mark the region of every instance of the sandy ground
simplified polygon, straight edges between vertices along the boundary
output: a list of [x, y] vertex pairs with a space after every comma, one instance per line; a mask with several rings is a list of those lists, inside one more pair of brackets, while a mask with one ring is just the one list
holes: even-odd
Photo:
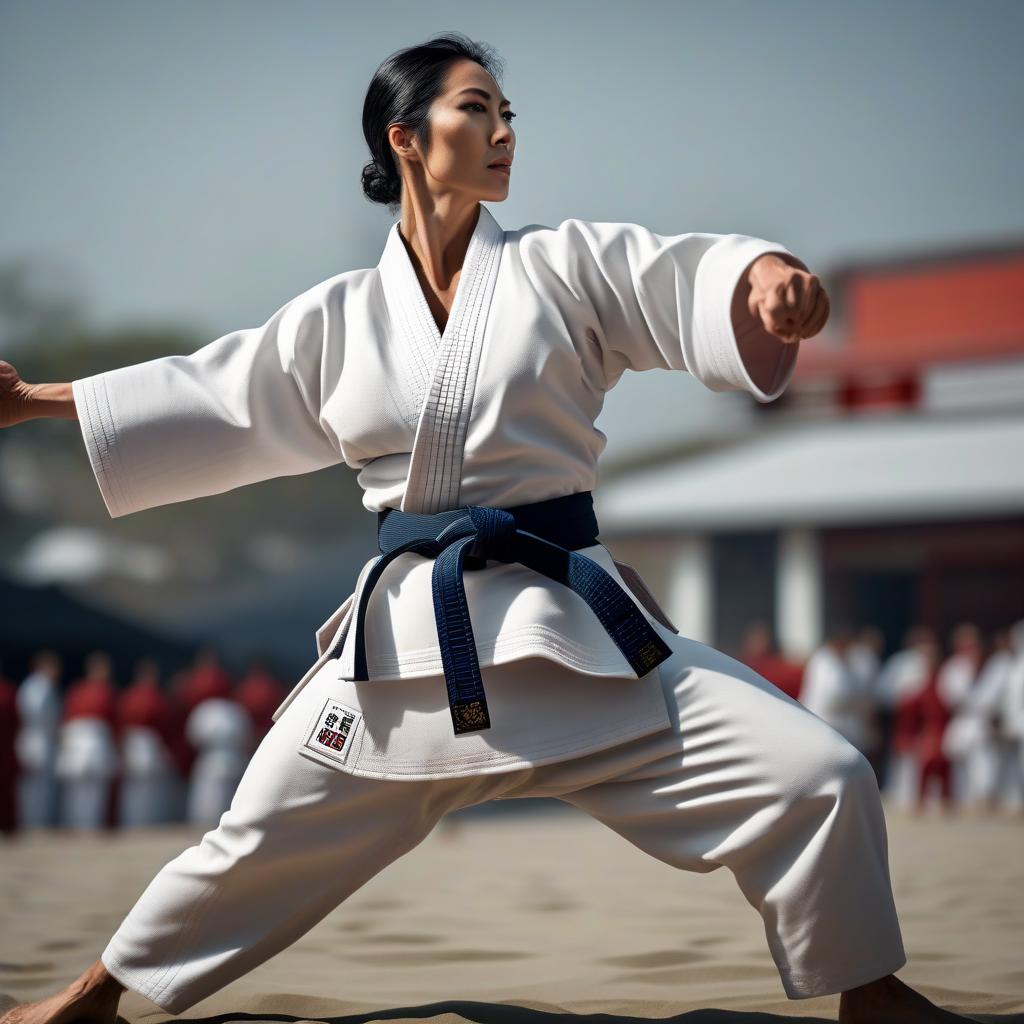
[[[424, 843], [375, 877], [293, 946], [185, 1013], [184, 1019], [246, 1016], [246, 1020], [416, 1020], [431, 1017], [488, 1024], [553, 1024], [555, 1014], [602, 1015], [606, 1019], [667, 1018], [697, 1022], [836, 1019], [838, 997], [789, 1002], [767, 951], [760, 920], [724, 869], [708, 875], [688, 874], [656, 861], [574, 808], [548, 801], [523, 801], [531, 806], [471, 809], [447, 818]], [[942, 1004], [984, 1021], [1024, 1021], [1024, 824], [1019, 820], [911, 819], [889, 810], [890, 858], [909, 962], [900, 977]], [[200, 837], [203, 829], [178, 826], [105, 836], [36, 832], [0, 846], [0, 1010], [62, 987], [98, 956], [109, 936], [157, 869]], [[119, 1008], [125, 1021], [169, 1019], [156, 1005], [129, 990]]]

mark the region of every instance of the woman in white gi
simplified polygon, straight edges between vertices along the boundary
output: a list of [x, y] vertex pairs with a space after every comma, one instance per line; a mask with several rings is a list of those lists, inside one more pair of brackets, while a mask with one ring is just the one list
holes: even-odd
[[594, 425], [605, 393], [627, 369], [685, 369], [714, 391], [745, 389], [762, 402], [778, 397], [792, 374], [799, 340], [821, 331], [830, 307], [817, 278], [781, 245], [742, 235], [658, 235], [637, 224], [570, 221], [505, 231], [482, 203], [507, 197], [516, 138], [490, 50], [454, 34], [392, 55], [377, 71], [366, 95], [362, 127], [373, 156], [362, 177], [366, 196], [400, 210], [376, 267], [340, 273], [285, 304], [264, 326], [230, 333], [191, 355], [167, 357], [64, 384], [26, 385], [7, 364], [2, 418], [9, 424], [42, 414], [78, 418], [101, 492], [112, 516], [343, 463], [358, 470], [366, 507], [378, 513], [380, 554], [366, 562], [352, 593], [316, 634], [320, 657], [282, 703], [218, 826], [158, 872], [92, 967], [62, 994], [10, 1010], [3, 1024], [114, 1019], [119, 992], [129, 986], [171, 1013], [181, 1013], [291, 944], [381, 869], [419, 843], [448, 811], [497, 798], [556, 796], [587, 811], [645, 851], [680, 868], [704, 872], [726, 865], [760, 916], [786, 992], [794, 998], [841, 992], [841, 1021], [955, 1021], [891, 976], [905, 961], [888, 874], [885, 826], [874, 776], [864, 757], [832, 729], [740, 662], [677, 634], [636, 575], [598, 543], [590, 498], [605, 437]]

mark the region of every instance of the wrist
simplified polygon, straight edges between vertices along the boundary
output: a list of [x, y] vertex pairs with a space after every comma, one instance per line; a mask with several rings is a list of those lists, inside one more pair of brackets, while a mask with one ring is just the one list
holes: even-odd
[[45, 383], [27, 386], [24, 399], [27, 419], [46, 417], [77, 419], [77, 412], [71, 383]]

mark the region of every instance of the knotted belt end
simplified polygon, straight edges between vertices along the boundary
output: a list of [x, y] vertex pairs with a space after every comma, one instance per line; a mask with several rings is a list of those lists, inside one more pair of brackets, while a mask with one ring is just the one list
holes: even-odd
[[466, 701], [457, 701], [450, 703], [450, 708], [455, 734], [484, 730], [491, 727], [488, 709], [484, 699], [473, 699]]

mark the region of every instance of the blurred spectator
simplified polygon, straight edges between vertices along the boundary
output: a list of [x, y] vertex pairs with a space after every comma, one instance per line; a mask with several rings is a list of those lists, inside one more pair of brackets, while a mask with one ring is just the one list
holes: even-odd
[[847, 652], [847, 662], [851, 670], [861, 683], [863, 689], [868, 692], [875, 692], [877, 679], [880, 670], [882, 653], [884, 649], [884, 636], [878, 627], [871, 625], [864, 625], [858, 630], [856, 635], [849, 645]]
[[774, 646], [770, 629], [765, 621], [757, 620], [749, 625], [744, 635], [739, 659], [781, 690], [795, 699], [799, 698], [802, 679], [804, 670], [802, 665], [788, 660], [781, 655]]
[[170, 753], [175, 767], [174, 793], [172, 821], [184, 821], [187, 817], [189, 781], [195, 758], [195, 751], [187, 739], [185, 727], [189, 711], [186, 696], [189, 675], [187, 671], [178, 671], [171, 675], [168, 682], [168, 698], [170, 703], [169, 724], [167, 733]]
[[231, 676], [221, 663], [216, 649], [207, 645], [199, 649], [191, 669], [186, 672], [179, 693], [187, 715], [201, 702], [211, 697], [229, 698], [233, 689], [233, 681]]
[[247, 712], [231, 697], [211, 696], [198, 704], [190, 713], [186, 722], [186, 736], [197, 752], [190, 779], [188, 799], [188, 821], [215, 826], [229, 806], [250, 757], [252, 730]]
[[966, 790], [963, 803], [975, 809], [994, 809], [998, 801], [998, 791], [1002, 773], [1002, 753], [998, 721], [1013, 663], [1009, 630], [1003, 629], [995, 633], [992, 652], [984, 662], [976, 682], [961, 702], [945, 734], [944, 751], [950, 759], [964, 758], [966, 772]]
[[285, 687], [272, 675], [266, 663], [258, 659], [253, 659], [249, 665], [248, 670], [235, 691], [236, 698], [249, 715], [252, 728], [252, 753], [273, 725], [272, 716], [287, 694]]
[[951, 711], [942, 694], [939, 648], [935, 645], [923, 645], [927, 666], [924, 687], [903, 699], [900, 706], [900, 716], [917, 763], [917, 811], [923, 811], [926, 806], [930, 784], [937, 781], [942, 809], [947, 811], [952, 807], [953, 796], [951, 763], [943, 751], [943, 736], [951, 716]]
[[19, 788], [19, 814], [21, 826], [28, 828], [50, 827], [57, 824], [59, 810], [56, 764], [62, 709], [62, 700], [60, 691], [61, 659], [54, 651], [44, 650], [36, 653], [31, 663], [32, 669], [19, 686], [17, 696], [20, 725], [17, 742], [17, 753], [20, 771]]
[[0, 833], [11, 835], [16, 831], [18, 824], [18, 794], [17, 790], [18, 774], [18, 763], [15, 749], [19, 728], [19, 715], [17, 701], [17, 690], [13, 683], [5, 678], [0, 671]]
[[[966, 715], [970, 715], [969, 704], [973, 688], [981, 668], [984, 652], [980, 630], [973, 623], [960, 623], [953, 629], [950, 639], [950, 656], [942, 663], [938, 674], [937, 687], [943, 703], [952, 715], [958, 715], [963, 710]], [[970, 801], [972, 797], [968, 772], [968, 761], [972, 752], [973, 741], [963, 745], [946, 743], [943, 750], [952, 767], [952, 786], [955, 801], [959, 804]]]
[[1010, 808], [1019, 812], [1024, 810], [1024, 619], [1010, 627], [1010, 640], [1013, 659], [999, 715], [999, 732], [1002, 746], [1005, 787], [1003, 791], [1005, 804]]
[[120, 696], [118, 703], [121, 743], [122, 780], [119, 822], [124, 827], [156, 825], [174, 820], [178, 809], [176, 805], [176, 769], [170, 748], [173, 727], [171, 702], [160, 689], [158, 664], [149, 658], [137, 662], [133, 680]]
[[67, 694], [60, 733], [57, 773], [62, 782], [60, 824], [76, 828], [98, 829], [112, 824], [113, 780], [118, 771], [116, 697], [110, 676], [112, 666], [105, 652], [95, 651], [86, 658], [86, 676], [72, 685]]
[[215, 825], [228, 807], [249, 759], [251, 728], [248, 715], [234, 698], [231, 676], [221, 664], [214, 648], [207, 646], [200, 650], [183, 686], [182, 697], [186, 712], [185, 735], [195, 754], [189, 778], [187, 818], [190, 822]]
[[937, 657], [937, 644], [934, 633], [927, 627], [918, 625], [911, 628], [904, 634], [903, 647], [884, 662], [878, 677], [875, 692], [883, 750], [881, 755], [886, 765], [883, 775], [885, 791], [903, 808], [911, 808], [916, 800], [918, 769], [914, 750], [915, 724], [905, 713], [906, 702], [925, 687], [931, 668], [931, 661]]
[[872, 755], [875, 743], [874, 716], [874, 697], [860, 677], [850, 669], [847, 656], [853, 638], [850, 628], [842, 626], [835, 629], [824, 645], [811, 655], [804, 670], [801, 699], [805, 706], [834, 728], [863, 753]]
[[846, 655], [847, 664], [857, 681], [865, 701], [864, 709], [870, 741], [869, 748], [863, 751], [870, 761], [880, 788], [885, 785], [885, 771], [888, 755], [888, 732], [885, 728], [877, 694], [882, 655], [885, 647], [884, 635], [878, 627], [871, 625], [863, 625], [849, 646]]

